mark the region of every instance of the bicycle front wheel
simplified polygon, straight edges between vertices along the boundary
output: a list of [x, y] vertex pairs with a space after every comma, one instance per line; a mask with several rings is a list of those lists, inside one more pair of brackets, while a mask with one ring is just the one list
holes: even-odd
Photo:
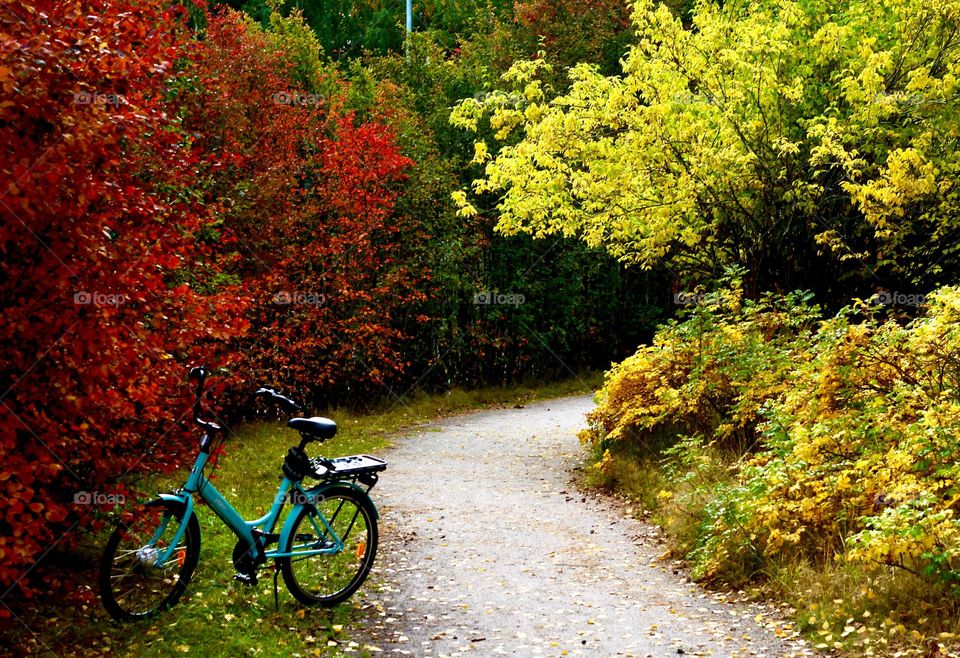
[[[183, 594], [198, 563], [200, 546], [200, 529], [196, 516], [192, 513], [188, 519], [184, 520], [185, 504], [158, 499], [146, 504], [142, 512], [130, 522], [118, 524], [108, 542], [101, 561], [99, 582], [101, 599], [106, 609], [113, 618], [124, 621], [148, 618], [176, 603]], [[185, 526], [182, 535], [170, 549], [181, 526]]]
[[300, 509], [288, 539], [280, 549], [284, 553], [321, 550], [325, 552], [309, 555], [284, 557], [277, 560], [289, 592], [300, 602], [309, 605], [334, 606], [349, 598], [365, 580], [372, 566], [377, 549], [378, 535], [375, 508], [369, 498], [363, 493], [351, 487], [340, 485], [324, 490], [322, 497], [311, 506], [305, 506]]

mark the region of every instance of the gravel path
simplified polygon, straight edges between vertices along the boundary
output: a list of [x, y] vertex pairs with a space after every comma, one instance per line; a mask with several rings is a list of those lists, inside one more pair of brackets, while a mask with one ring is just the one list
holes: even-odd
[[706, 592], [658, 557], [665, 551], [651, 526], [624, 516], [614, 501], [576, 491], [571, 474], [584, 457], [576, 436], [592, 403], [590, 397], [568, 397], [532, 404], [524, 408], [498, 409], [450, 418], [402, 438], [386, 456], [390, 465], [373, 495], [381, 510], [381, 546], [372, 580], [358, 595], [370, 614], [359, 643], [388, 654], [423, 656], [638, 656], [791, 656], [815, 654], [770, 607], [731, 601], [735, 596]]

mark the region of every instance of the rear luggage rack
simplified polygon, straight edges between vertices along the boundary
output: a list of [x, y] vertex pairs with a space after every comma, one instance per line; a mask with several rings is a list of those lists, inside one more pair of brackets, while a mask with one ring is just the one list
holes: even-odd
[[368, 490], [374, 486], [378, 480], [378, 473], [387, 469], [387, 464], [384, 460], [368, 455], [351, 455], [332, 459], [316, 458], [309, 460], [314, 470], [314, 477], [322, 481], [347, 480], [361, 483], [367, 486]]

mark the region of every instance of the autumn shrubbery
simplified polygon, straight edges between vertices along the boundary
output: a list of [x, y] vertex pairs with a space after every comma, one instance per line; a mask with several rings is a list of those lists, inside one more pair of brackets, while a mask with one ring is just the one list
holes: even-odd
[[784, 392], [789, 385], [784, 376], [794, 364], [795, 353], [816, 317], [817, 309], [809, 304], [809, 296], [798, 294], [782, 298], [769, 295], [758, 302], [744, 300], [740, 287], [729, 291], [713, 293], [693, 309], [684, 321], [673, 320], [662, 325], [650, 346], [643, 346], [633, 355], [613, 367], [600, 394], [602, 404], [591, 416], [592, 428], [584, 436], [607, 445], [616, 440], [649, 441], [663, 428], [672, 428], [686, 435], [695, 435], [745, 449], [755, 445], [760, 407], [768, 399]]
[[[930, 591], [956, 595], [960, 571], [960, 523], [955, 519], [960, 490], [960, 289], [946, 286], [929, 295], [924, 314], [910, 321], [876, 318], [876, 307], [862, 301], [823, 321], [805, 295], [768, 296], [758, 302], [745, 301], [737, 288], [706, 296], [684, 319], [663, 326], [654, 342], [611, 370], [583, 438], [597, 447], [599, 469], [614, 473], [621, 456], [645, 451], [661, 472], [658, 514], [692, 564], [696, 576], [736, 584], [767, 579], [785, 565], [805, 564], [824, 569], [856, 569], [866, 597], [877, 597], [877, 582], [897, 582], [900, 573]], [[662, 442], [664, 428], [676, 434], [673, 442]]]
[[[301, 397], [368, 388], [404, 369], [397, 345], [407, 335], [393, 311], [413, 312], [419, 293], [408, 262], [397, 256], [400, 237], [416, 238], [415, 218], [394, 213], [394, 202], [410, 161], [401, 155], [386, 124], [358, 118], [342, 106], [349, 86], [319, 60], [320, 49], [297, 17], [279, 18], [269, 31], [230, 11], [193, 16], [168, 2], [83, 1], [12, 4], [11, 39], [4, 43], [0, 68], [0, 143], [4, 153], [0, 194], [3, 322], [0, 328], [3, 387], [0, 411], [0, 588], [11, 598], [35, 595], [39, 578], [59, 590], [63, 572], [36, 567], [39, 557], [63, 556], [85, 530], [96, 530], [111, 506], [83, 504], [94, 495], [106, 500], [134, 499], [137, 478], [177, 468], [195, 448], [184, 376], [187, 364], [203, 362], [230, 376], [234, 415], [240, 415], [256, 383], [281, 381]], [[192, 20], [204, 24], [201, 39]]]
[[70, 544], [71, 530], [91, 527], [91, 506], [75, 505], [78, 493], [117, 491], [119, 475], [140, 471], [163, 471], [174, 467], [189, 448], [183, 441], [172, 410], [182, 411], [183, 363], [195, 358], [197, 345], [245, 330], [245, 302], [227, 287], [206, 291], [177, 280], [173, 274], [190, 262], [209, 258], [213, 245], [197, 239], [216, 219], [192, 191], [194, 157], [174, 115], [168, 91], [191, 39], [182, 10], [162, 2], [88, 2], [8, 3], [1, 11], [6, 33], [0, 56], [0, 141], [2, 180], [0, 191], [0, 249], [2, 253], [0, 347], [2, 386], [0, 414], [0, 590], [35, 594], [36, 558]]
[[410, 254], [406, 244], [424, 240], [420, 217], [394, 210], [413, 161], [403, 155], [375, 97], [365, 120], [346, 107], [351, 86], [334, 67], [322, 61], [319, 42], [297, 13], [285, 18], [275, 13], [267, 29], [232, 11], [212, 17], [201, 40], [196, 41], [177, 101], [185, 130], [194, 136], [199, 191], [218, 202], [217, 232], [210, 238], [220, 247], [214, 257], [185, 271], [190, 280], [207, 283], [210, 271], [227, 275], [239, 283], [248, 300], [251, 331], [229, 340], [232, 403], [241, 415], [250, 389], [269, 381], [312, 405], [332, 404], [376, 395], [384, 383], [394, 384], [409, 364], [402, 353], [431, 271]]

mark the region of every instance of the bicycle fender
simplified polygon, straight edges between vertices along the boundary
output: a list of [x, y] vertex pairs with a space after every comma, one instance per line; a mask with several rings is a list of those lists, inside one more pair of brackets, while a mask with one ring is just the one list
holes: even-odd
[[335, 480], [307, 489], [306, 493], [311, 496], [322, 496], [323, 491], [335, 486], [345, 486], [353, 489], [367, 497], [370, 501], [374, 510], [374, 517], [377, 521], [380, 518], [379, 511], [374, 501], [370, 498], [367, 490], [353, 482], [342, 480]]
[[162, 493], [158, 494], [158, 498], [170, 502], [179, 503], [185, 505], [186, 509], [184, 516], [184, 521], [188, 520], [191, 515], [194, 515], [194, 501], [192, 496], [184, 493], [176, 492], [178, 493]]
[[[177, 545], [184, 535], [186, 528], [191, 516], [195, 515], [194, 508], [194, 501], [192, 496], [185, 493], [178, 492], [176, 493], [159, 493], [158, 498], [167, 502], [177, 503], [184, 506], [185, 510], [179, 527], [176, 532], [166, 553], [169, 553], [173, 547]], [[164, 554], [164, 560], [168, 556]]]

